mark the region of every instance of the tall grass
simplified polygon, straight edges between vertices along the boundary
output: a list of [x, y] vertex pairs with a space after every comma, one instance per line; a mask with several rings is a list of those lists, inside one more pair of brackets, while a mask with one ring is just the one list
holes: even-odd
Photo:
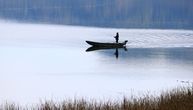
[[25, 109], [32, 110], [30, 109], [35, 110], [193, 110], [193, 87], [180, 87], [167, 92], [163, 92], [159, 97], [148, 96], [148, 95], [142, 98], [132, 98], [134, 99], [124, 97], [122, 100], [123, 101], [119, 101], [113, 102], [115, 101], [102, 102], [92, 101], [88, 101], [84, 99], [76, 100], [67, 100], [60, 103], [56, 103], [52, 101], [47, 101], [41, 104], [37, 104], [36, 106], [30, 107], [21, 107], [17, 105], [13, 104], [3, 104], [0, 106], [0, 110], [27, 110]]

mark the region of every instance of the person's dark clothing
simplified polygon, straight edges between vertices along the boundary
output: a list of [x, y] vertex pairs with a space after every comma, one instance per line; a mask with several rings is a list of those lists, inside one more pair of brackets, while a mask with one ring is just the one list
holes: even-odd
[[114, 37], [116, 41], [116, 43], [118, 43], [119, 37], [119, 33], [117, 32], [115, 37]]

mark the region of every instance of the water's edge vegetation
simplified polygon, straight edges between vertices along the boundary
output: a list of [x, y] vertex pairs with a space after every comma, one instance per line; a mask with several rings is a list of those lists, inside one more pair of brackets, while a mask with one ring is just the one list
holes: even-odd
[[28, 0], [19, 0], [15, 1], [11, 0], [0, 0], [0, 18], [5, 19], [14, 20], [24, 22], [44, 23], [55, 24], [75, 25], [88, 26], [103, 27], [126, 28], [141, 28], [176, 29], [193, 29], [193, 9], [192, 4], [193, 6], [193, 1], [191, 0], [186, 1], [182, 0], [138, 0], [56, 0], [32, 0], [34, 1]]
[[94, 100], [90, 101], [89, 101], [85, 99], [63, 100], [65, 101], [58, 103], [57, 103], [53, 101], [46, 101], [42, 103], [28, 107], [23, 107], [19, 105], [12, 103], [13, 104], [8, 103], [2, 104], [0, 106], [0, 110], [48, 110], [193, 110], [193, 86], [189, 87], [179, 87], [174, 89], [170, 91], [164, 92], [159, 96], [158, 97], [150, 96], [147, 93], [146, 96], [142, 98], [131, 98], [123, 97], [122, 101], [116, 101], [98, 102]]

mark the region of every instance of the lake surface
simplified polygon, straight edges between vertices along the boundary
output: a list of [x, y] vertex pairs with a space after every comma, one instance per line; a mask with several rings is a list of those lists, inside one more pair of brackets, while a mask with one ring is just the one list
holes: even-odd
[[[11, 101], [24, 104], [34, 103], [38, 103], [40, 100], [51, 99], [58, 101], [68, 98], [80, 97], [91, 98], [102, 100], [112, 99], [116, 100], [121, 98], [124, 96], [142, 96], [147, 93], [153, 95], [157, 95], [163, 91], [171, 89], [180, 86], [189, 85], [185, 83], [181, 83], [181, 81], [188, 81], [193, 82], [193, 31], [189, 30], [157, 30], [147, 29], [149, 30], [99, 28], [71, 26], [65, 26], [15, 23], [5, 22], [1, 22], [0, 33], [0, 102]], [[124, 49], [112, 49], [87, 52], [86, 51], [90, 46], [84, 40], [89, 40], [105, 42], [114, 42], [114, 36], [116, 32], [120, 32], [120, 41], [128, 40], [127, 51]]]

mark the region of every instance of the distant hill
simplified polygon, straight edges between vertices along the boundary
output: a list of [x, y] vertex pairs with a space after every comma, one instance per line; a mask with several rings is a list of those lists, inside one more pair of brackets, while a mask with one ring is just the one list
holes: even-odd
[[2, 19], [19, 20], [17, 21], [32, 22], [49, 23], [60, 24], [77, 25], [92, 26], [106, 27], [127, 28], [155, 28], [178, 29], [193, 29], [193, 0], [0, 0], [0, 18]]

